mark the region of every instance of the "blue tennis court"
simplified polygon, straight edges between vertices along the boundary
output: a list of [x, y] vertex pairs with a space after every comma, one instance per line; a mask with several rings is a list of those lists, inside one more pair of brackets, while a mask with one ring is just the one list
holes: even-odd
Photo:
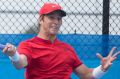
[[[102, 40], [102, 36], [94, 35], [59, 35], [58, 37], [59, 39], [72, 45], [75, 49], [77, 53], [78, 57], [80, 57], [81, 60], [89, 67], [95, 67], [99, 65], [100, 63], [98, 59], [95, 54], [96, 52], [100, 52], [101, 54], [101, 51], [104, 55], [102, 48], [103, 44], [101, 40]], [[5, 55], [1, 54], [1, 50], [0, 53], [0, 69], [1, 67], [0, 75], [0, 79], [24, 79], [24, 69], [18, 70], [16, 70], [10, 61]], [[111, 68], [110, 69], [101, 79], [119, 79], [120, 77], [119, 73], [120, 67], [120, 57], [117, 57], [119, 58], [115, 61], [114, 62]], [[12, 40], [14, 39], [9, 39], [0, 41], [0, 43], [5, 44], [7, 42], [13, 43], [13, 44], [17, 46], [19, 43], [20, 42], [24, 40], [32, 37], [36, 35], [31, 35], [25, 34], [27, 35], [23, 34], [25, 35], [19, 34], [21, 35], [0, 35], [0, 37], [5, 37], [2, 39], [7, 39], [5, 38], [10, 37], [14, 38], [19, 37], [19, 39], [15, 40], [17, 39]], [[120, 50], [119, 47], [120, 43], [120, 39], [119, 41], [118, 39], [120, 36], [109, 36], [109, 39], [115, 38], [117, 39], [116, 41], [112, 40], [109, 41], [109, 46], [107, 47], [111, 48], [112, 46], [116, 46], [117, 48], [116, 52], [117, 51]], [[73, 79], [78, 79], [78, 77], [74, 74], [72, 74], [71, 77]], [[72, 38], [73, 38], [72, 40], [67, 40], [71, 38]], [[73, 43], [74, 39], [73, 41], [74, 38], [76, 41], [74, 42]], [[92, 40], [88, 42], [88, 39]], [[82, 38], [83, 39], [85, 40], [83, 42]], [[86, 39], [84, 39], [85, 36]], [[106, 45], [105, 42], [104, 45]], [[107, 51], [106, 49], [105, 51]]]
[[[0, 59], [0, 66], [1, 70], [0, 75], [0, 79], [24, 79], [24, 69], [18, 70], [15, 69], [9, 60], [1, 61]], [[120, 77], [119, 73], [120, 67], [120, 61], [115, 61], [111, 68], [110, 68], [109, 72], [108, 72], [100, 79], [119, 79]], [[89, 67], [96, 67], [99, 63], [99, 61], [97, 60], [84, 60], [84, 63]], [[80, 79], [74, 74], [72, 74], [71, 77], [73, 79]]]

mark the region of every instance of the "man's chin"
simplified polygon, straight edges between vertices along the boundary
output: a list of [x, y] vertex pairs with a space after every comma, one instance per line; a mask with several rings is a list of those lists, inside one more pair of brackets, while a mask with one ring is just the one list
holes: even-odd
[[57, 35], [59, 33], [57, 32], [54, 32], [50, 33], [50, 35]]

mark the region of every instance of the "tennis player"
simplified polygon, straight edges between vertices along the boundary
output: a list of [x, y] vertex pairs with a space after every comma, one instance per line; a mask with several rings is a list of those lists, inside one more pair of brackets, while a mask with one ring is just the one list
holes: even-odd
[[106, 72], [112, 64], [112, 63], [116, 58], [119, 53], [120, 55], [120, 52], [116, 52], [114, 55], [113, 53], [115, 49], [115, 47], [112, 48], [108, 56], [106, 57], [101, 57], [103, 56], [98, 53], [97, 55], [99, 59], [100, 58], [101, 63], [98, 67], [94, 68], [88, 68], [77, 56], [73, 48], [69, 45], [63, 42], [56, 38], [56, 36], [62, 24], [62, 18], [66, 16], [66, 12], [62, 9], [60, 5], [53, 3], [45, 3], [42, 7], [39, 12], [40, 15], [39, 20], [40, 27], [38, 35], [32, 38], [27, 40], [20, 43], [17, 49], [16, 48], [15, 46], [11, 44], [7, 44], [5, 48], [3, 50], [4, 54], [8, 55], [14, 66], [18, 69], [22, 68], [26, 68], [25, 74], [25, 78], [28, 79], [71, 79], [70, 77], [72, 72], [76, 73], [80, 79], [98, 79], [102, 77]]

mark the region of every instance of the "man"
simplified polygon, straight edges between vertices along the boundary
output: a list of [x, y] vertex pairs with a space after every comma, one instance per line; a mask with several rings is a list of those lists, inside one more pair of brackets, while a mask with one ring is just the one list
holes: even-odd
[[14, 66], [18, 69], [23, 68], [25, 67], [26, 69], [25, 75], [26, 79], [70, 79], [70, 76], [72, 72], [76, 73], [81, 79], [96, 79], [101, 77], [108, 69], [111, 65], [113, 60], [115, 60], [118, 54], [120, 54], [120, 52], [118, 52], [113, 55], [113, 53], [115, 49], [115, 47], [113, 48], [112, 49], [107, 57], [103, 57], [99, 54], [97, 54], [101, 61], [101, 65], [95, 68], [89, 68], [79, 60], [79, 59], [75, 53], [74, 49], [69, 45], [57, 39], [56, 36], [62, 24], [62, 19], [65, 15], [66, 17], [66, 12], [62, 10], [61, 6], [57, 4], [51, 3], [45, 3], [39, 12], [40, 15], [39, 20], [40, 28], [39, 32], [37, 36], [22, 42], [20, 44], [17, 49], [12, 45], [11, 44], [7, 44], [5, 48], [3, 50], [4, 54], [8, 55], [11, 60], [12, 61]]

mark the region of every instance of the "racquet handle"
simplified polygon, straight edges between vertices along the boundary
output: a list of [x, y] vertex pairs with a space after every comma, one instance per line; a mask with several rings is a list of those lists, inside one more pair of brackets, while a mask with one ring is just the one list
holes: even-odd
[[0, 43], [0, 48], [1, 50], [5, 48], [5, 45], [1, 44]]

